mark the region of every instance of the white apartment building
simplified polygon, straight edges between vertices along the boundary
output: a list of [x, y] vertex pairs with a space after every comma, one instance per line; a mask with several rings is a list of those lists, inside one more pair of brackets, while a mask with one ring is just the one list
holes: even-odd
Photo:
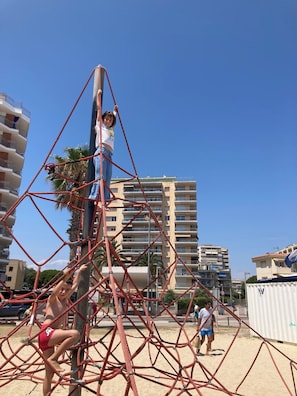
[[167, 177], [149, 177], [138, 180], [112, 179], [111, 190], [117, 199], [110, 205], [107, 217], [107, 229], [109, 238], [114, 238], [121, 248], [121, 252], [129, 263], [139, 261], [144, 253], [158, 256], [167, 272], [170, 280], [170, 288], [174, 289], [177, 293], [185, 290], [195, 282], [193, 275], [198, 274], [198, 237], [196, 181], [190, 180], [179, 180], [175, 177]]
[[200, 282], [209, 289], [219, 288], [221, 296], [225, 296], [229, 299], [232, 295], [232, 289], [231, 272], [229, 262], [229, 253], [227, 248], [221, 246], [208, 244], [198, 246], [199, 264], [199, 268], [198, 272], [199, 274]]
[[[0, 93], [0, 219], [2, 219], [9, 209], [13, 207], [18, 198], [18, 194], [21, 181], [21, 174], [24, 163], [24, 155], [26, 148], [28, 131], [30, 123], [30, 113], [21, 104], [16, 102], [4, 93]], [[12, 228], [16, 220], [14, 211], [12, 211], [5, 221], [1, 221], [0, 228], [0, 279], [4, 282], [6, 278], [5, 274], [9, 259], [9, 247], [12, 242], [11, 234], [9, 232]]]

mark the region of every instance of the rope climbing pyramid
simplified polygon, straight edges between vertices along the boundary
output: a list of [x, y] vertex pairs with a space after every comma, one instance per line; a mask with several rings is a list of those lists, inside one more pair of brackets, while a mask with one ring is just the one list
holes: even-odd
[[[119, 111], [118, 118], [129, 165], [124, 167], [108, 159], [121, 175], [121, 180], [133, 182], [141, 193], [137, 200], [123, 198], [115, 193], [113, 188], [106, 184], [102, 174], [95, 180], [93, 165], [94, 154], [96, 150], [94, 130], [96, 115], [97, 92], [101, 90], [105, 96], [104, 82], [107, 84], [112, 102], [117, 105], [106, 69], [98, 65], [91, 73], [88, 79], [43, 163], [26, 190], [1, 220], [1, 224], [11, 236], [36, 271], [34, 290], [11, 297], [10, 302], [26, 302], [32, 305], [31, 315], [19, 322], [0, 338], [0, 387], [4, 393], [13, 380], [30, 385], [29, 395], [40, 395], [45, 376], [48, 359], [38, 345], [38, 337], [41, 332], [46, 304], [53, 290], [61, 281], [61, 276], [66, 270], [75, 275], [84, 264], [88, 269], [81, 273], [77, 292], [61, 315], [53, 318], [54, 322], [67, 317], [67, 328], [79, 330], [79, 340], [59, 357], [59, 365], [64, 368], [62, 372], [52, 368], [54, 375], [51, 381], [49, 394], [125, 396], [135, 395], [252, 395], [251, 373], [256, 366], [259, 371], [259, 378], [264, 375], [257, 363], [261, 355], [266, 354], [270, 373], [274, 378], [274, 389], [278, 389], [281, 394], [296, 395], [296, 373], [297, 363], [259, 334], [202, 285], [179, 255], [163, 228], [158, 216], [150, 205], [137, 172]], [[199, 330], [191, 318], [191, 310], [198, 290], [203, 290], [213, 304], [213, 313], [222, 306], [235, 323], [228, 342], [213, 360], [198, 355], [195, 343]], [[80, 155], [69, 149], [69, 159], [56, 156], [54, 162], [48, 162], [63, 138], [68, 124], [92, 78], [94, 79], [92, 116], [89, 151], [81, 150]], [[27, 210], [33, 220], [30, 226], [32, 232], [36, 231], [44, 242], [51, 241], [49, 255], [40, 263], [31, 249], [24, 244], [24, 236], [13, 233], [9, 226], [9, 216], [16, 210]], [[129, 260], [118, 250], [118, 242], [124, 229], [137, 226], [139, 220], [147, 218], [154, 231], [153, 237], [148, 238], [147, 247]], [[233, 351], [245, 333], [253, 332], [261, 342], [254, 351], [252, 359], [240, 365], [240, 356], [235, 356]], [[70, 258], [61, 273], [39, 288], [40, 274], [43, 268], [62, 255]], [[193, 280], [189, 287], [169, 301], [165, 298], [171, 290], [170, 286], [177, 267]], [[119, 234], [111, 234], [108, 227], [108, 218], [115, 209], [131, 211], [132, 215]], [[164, 266], [155, 267], [148, 261], [157, 243], [168, 245], [172, 259]], [[178, 302], [185, 296], [191, 296], [186, 314], [181, 317], [176, 315]], [[71, 214], [71, 227], [58, 221], [57, 209], [63, 209]], [[99, 182], [100, 198], [91, 200], [88, 194], [95, 181]], [[47, 178], [49, 187], [46, 191], [35, 190], [39, 180]], [[137, 282], [133, 273], [134, 268], [143, 269], [142, 283]], [[284, 360], [287, 368], [285, 374], [279, 370], [277, 359], [278, 355]], [[231, 384], [224, 374], [231, 369], [236, 373]], [[104, 198], [104, 188], [109, 189], [109, 199]], [[101, 169], [104, 155], [100, 146]], [[1, 307], [6, 305], [8, 300], [2, 300]]]

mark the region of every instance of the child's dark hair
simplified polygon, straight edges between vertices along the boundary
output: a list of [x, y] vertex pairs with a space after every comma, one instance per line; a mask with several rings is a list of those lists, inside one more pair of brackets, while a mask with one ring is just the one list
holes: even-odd
[[73, 279], [71, 278], [67, 280], [66, 283], [68, 285], [72, 286], [73, 284]]
[[102, 116], [102, 119], [103, 121], [106, 116], [110, 116], [113, 117], [113, 121], [111, 127], [114, 127], [116, 123], [116, 118], [115, 114], [111, 111], [108, 111], [104, 112]]

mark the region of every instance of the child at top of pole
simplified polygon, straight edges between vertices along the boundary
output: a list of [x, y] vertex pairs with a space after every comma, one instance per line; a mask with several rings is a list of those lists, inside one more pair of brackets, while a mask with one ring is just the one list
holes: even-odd
[[114, 149], [114, 127], [116, 123], [116, 116], [118, 111], [118, 107], [116, 104], [113, 111], [107, 111], [102, 114], [102, 110], [101, 106], [102, 100], [102, 90], [98, 89], [96, 97], [97, 111], [95, 130], [96, 134], [95, 143], [96, 150], [94, 154], [93, 160], [95, 171], [95, 180], [88, 198], [97, 201], [98, 207], [101, 207], [100, 196], [100, 168], [101, 162], [100, 157], [102, 154], [102, 177], [104, 184], [104, 201], [108, 201], [110, 198], [110, 184], [112, 173], [112, 157]]

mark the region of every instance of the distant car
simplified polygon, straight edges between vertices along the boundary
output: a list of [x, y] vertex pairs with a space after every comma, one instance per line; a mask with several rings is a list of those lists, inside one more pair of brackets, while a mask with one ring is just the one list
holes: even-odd
[[31, 304], [19, 303], [15, 302], [11, 303], [10, 302], [6, 300], [7, 302], [2, 307], [0, 302], [0, 317], [16, 317], [20, 320], [23, 320], [26, 316], [26, 310], [29, 308]]

